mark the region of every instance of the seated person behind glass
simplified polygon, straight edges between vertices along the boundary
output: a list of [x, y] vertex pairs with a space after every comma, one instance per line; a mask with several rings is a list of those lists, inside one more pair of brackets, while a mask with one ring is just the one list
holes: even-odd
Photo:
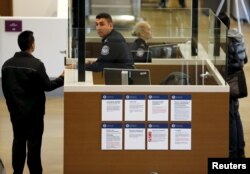
[[152, 38], [151, 26], [150, 26], [148, 22], [144, 21], [140, 21], [142, 22], [138, 22], [134, 27], [133, 32], [132, 30], [132, 35], [137, 37], [137, 38], [132, 45], [131, 50], [134, 60], [134, 62], [151, 62], [151, 55], [149, 51], [149, 47], [148, 46], [147, 41]]
[[101, 54], [97, 59], [97, 60], [93, 62], [89, 62], [85, 64], [85, 70], [98, 72], [103, 71], [104, 68], [129, 68], [129, 69], [133, 68], [133, 60], [129, 51], [129, 49], [125, 39], [124, 38], [119, 32], [114, 29], [113, 28], [113, 24], [112, 19], [110, 15], [106, 13], [101, 13], [96, 16], [96, 29], [97, 33], [102, 39], [102, 45]]

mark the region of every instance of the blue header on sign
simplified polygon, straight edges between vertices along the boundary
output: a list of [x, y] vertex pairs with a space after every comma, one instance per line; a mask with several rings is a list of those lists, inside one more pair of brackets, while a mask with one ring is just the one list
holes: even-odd
[[106, 129], [110, 128], [114, 129], [115, 128], [122, 128], [122, 123], [102, 123], [102, 128], [108, 128]]
[[126, 97], [126, 100], [145, 100], [145, 95], [126, 95], [125, 99]]
[[192, 98], [192, 96], [190, 95], [172, 95], [171, 98], [173, 100], [191, 100]]
[[168, 99], [168, 95], [148, 95], [148, 100], [167, 100]]
[[177, 123], [172, 123], [171, 126], [171, 128], [176, 129], [180, 129], [191, 128], [191, 124], [189, 123], [179, 124], [181, 123], [175, 124]]
[[127, 123], [126, 125], [125, 123], [125, 128], [145, 128], [145, 124], [143, 123]]
[[107, 94], [109, 95], [102, 95], [102, 99], [105, 100], [122, 100], [122, 95], [113, 95]]
[[151, 129], [158, 128], [168, 128], [168, 124], [166, 123], [152, 123], [154, 124], [150, 123], [146, 126], [149, 128], [153, 128]]

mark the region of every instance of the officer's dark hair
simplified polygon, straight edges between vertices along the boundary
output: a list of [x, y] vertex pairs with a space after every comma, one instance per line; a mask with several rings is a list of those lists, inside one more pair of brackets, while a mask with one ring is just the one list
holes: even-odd
[[96, 20], [97, 19], [105, 18], [109, 23], [112, 23], [112, 18], [110, 14], [106, 13], [102, 12], [104, 13], [100, 13], [96, 16]]
[[230, 19], [225, 12], [221, 12], [218, 16], [218, 17], [225, 25], [229, 30], [230, 27]]
[[18, 37], [18, 42], [19, 48], [22, 50], [20, 51], [25, 51], [32, 47], [33, 42], [34, 44], [34, 39], [33, 32], [31, 31], [26, 30], [26, 31], [21, 32]]

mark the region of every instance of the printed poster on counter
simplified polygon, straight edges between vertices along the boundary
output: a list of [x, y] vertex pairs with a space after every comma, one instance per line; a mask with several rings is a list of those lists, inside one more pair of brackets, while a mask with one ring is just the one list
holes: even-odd
[[147, 149], [150, 150], [168, 150], [168, 124], [166, 123], [149, 123], [147, 126]]
[[126, 95], [125, 98], [125, 121], [145, 121], [146, 115], [146, 106], [145, 95]]
[[125, 136], [124, 143], [125, 141], [124, 149], [127, 150], [145, 150], [145, 124], [143, 123], [129, 123], [125, 124]]
[[102, 121], [122, 121], [123, 105], [122, 95], [102, 95]]
[[148, 95], [148, 120], [151, 121], [168, 121], [168, 117], [169, 105], [168, 95]]
[[170, 134], [170, 149], [173, 150], [191, 150], [191, 141], [192, 143], [191, 134], [191, 125], [190, 123], [180, 124], [173, 123], [172, 125], [171, 123]]
[[192, 107], [192, 96], [190, 95], [172, 95], [171, 98], [171, 121], [191, 121]]
[[122, 150], [122, 145], [123, 141], [122, 134], [122, 124], [120, 123], [103, 123], [102, 125], [101, 148], [103, 150]]

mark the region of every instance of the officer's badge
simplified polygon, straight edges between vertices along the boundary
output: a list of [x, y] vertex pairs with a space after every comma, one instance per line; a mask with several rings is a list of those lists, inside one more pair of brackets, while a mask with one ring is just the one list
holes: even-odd
[[142, 57], [144, 54], [144, 49], [140, 48], [138, 48], [136, 54], [137, 57]]
[[143, 43], [139, 46], [142, 47], [144, 48], [145, 46]]
[[109, 46], [105, 45], [102, 47], [101, 54], [102, 55], [108, 55], [109, 54], [109, 50], [110, 50]]

